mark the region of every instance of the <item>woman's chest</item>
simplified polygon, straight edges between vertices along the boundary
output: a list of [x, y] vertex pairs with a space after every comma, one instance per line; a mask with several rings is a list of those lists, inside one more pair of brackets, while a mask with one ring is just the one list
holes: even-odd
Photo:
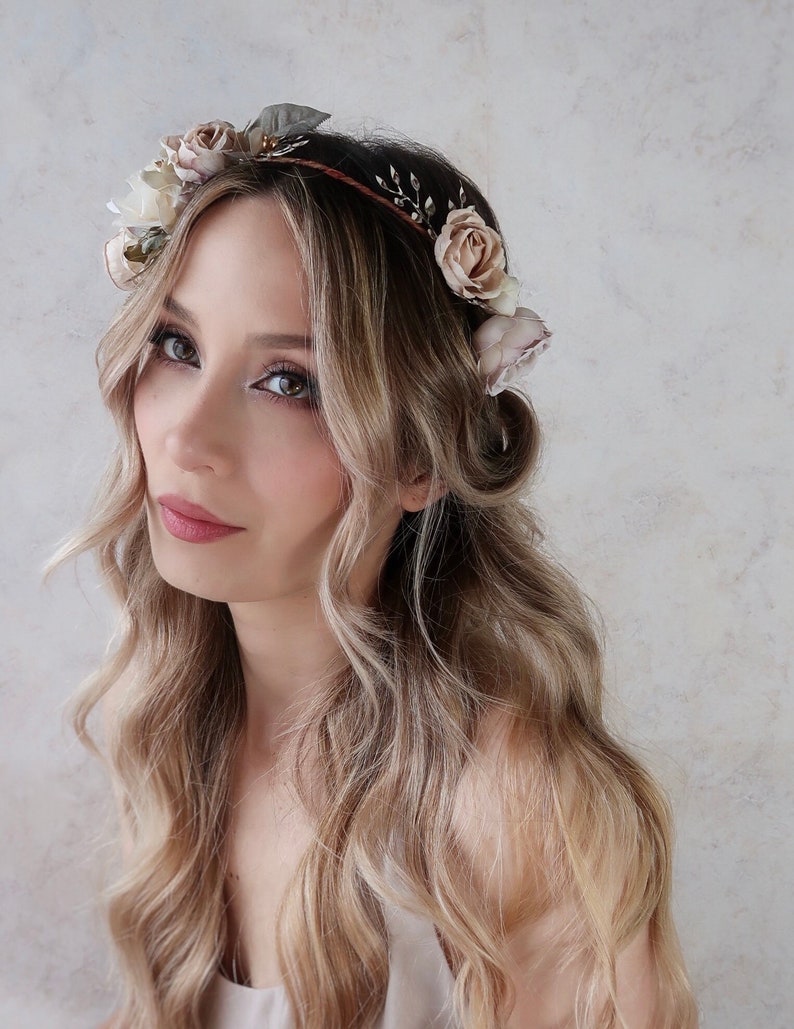
[[282, 786], [274, 786], [263, 779], [247, 786], [233, 806], [227, 845], [227, 858], [224, 891], [227, 904], [227, 944], [224, 956], [224, 967], [227, 974], [255, 988], [265, 988], [278, 985], [281, 981], [276, 942], [276, 929], [281, 903], [312, 838], [313, 828], [306, 812], [292, 791]]

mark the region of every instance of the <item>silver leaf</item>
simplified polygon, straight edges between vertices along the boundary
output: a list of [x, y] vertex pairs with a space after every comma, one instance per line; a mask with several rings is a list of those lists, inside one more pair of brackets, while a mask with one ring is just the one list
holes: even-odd
[[313, 130], [329, 118], [329, 114], [307, 107], [291, 104], [279, 104], [266, 107], [260, 112], [257, 118], [246, 126], [246, 132], [254, 128], [261, 128], [266, 135], [280, 137], [288, 133], [293, 134]]
[[399, 186], [400, 182], [400, 178], [398, 173], [394, 167], [390, 164], [390, 171], [392, 180], [395, 184]]

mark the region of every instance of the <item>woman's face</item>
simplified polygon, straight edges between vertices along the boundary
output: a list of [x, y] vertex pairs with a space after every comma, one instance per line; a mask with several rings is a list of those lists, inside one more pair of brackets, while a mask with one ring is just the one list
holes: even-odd
[[[146, 468], [148, 523], [154, 560], [160, 575], [175, 587], [209, 599], [236, 602], [264, 601], [314, 591], [325, 550], [345, 504], [345, 479], [333, 448], [325, 437], [317, 398], [304, 275], [297, 249], [275, 200], [268, 198], [236, 198], [216, 204], [197, 224], [179, 275], [163, 307], [153, 341], [154, 355], [135, 390], [134, 417]], [[371, 590], [402, 511], [397, 503], [383, 513], [383, 522], [360, 568], [360, 588]]]

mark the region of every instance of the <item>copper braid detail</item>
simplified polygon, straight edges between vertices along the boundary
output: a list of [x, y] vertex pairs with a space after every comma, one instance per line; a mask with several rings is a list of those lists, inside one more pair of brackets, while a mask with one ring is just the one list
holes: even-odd
[[364, 195], [386, 207], [413, 227], [426, 236], [430, 235], [424, 226], [391, 200], [369, 188], [357, 180], [335, 168], [313, 160], [296, 157], [284, 156], [269, 158], [267, 163], [290, 163], [315, 169], [354, 188]]

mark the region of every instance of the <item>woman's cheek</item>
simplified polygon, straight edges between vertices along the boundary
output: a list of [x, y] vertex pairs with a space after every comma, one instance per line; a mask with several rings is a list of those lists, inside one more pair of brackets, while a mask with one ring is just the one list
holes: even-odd
[[141, 380], [135, 390], [133, 406], [134, 423], [140, 445], [146, 459], [151, 448], [159, 421], [158, 414], [159, 407], [157, 390], [150, 381]]

